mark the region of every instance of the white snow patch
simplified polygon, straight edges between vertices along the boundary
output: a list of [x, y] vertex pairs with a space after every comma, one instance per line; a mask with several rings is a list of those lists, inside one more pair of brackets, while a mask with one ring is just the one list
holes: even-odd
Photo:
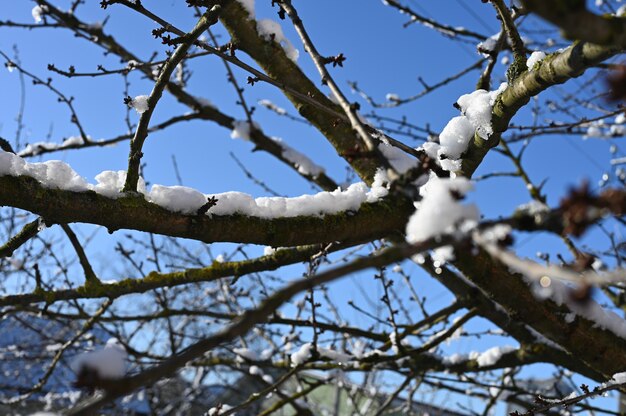
[[540, 62], [541, 61], [547, 56], [545, 52], [541, 51], [534, 51], [527, 60], [526, 64], [529, 71], [532, 71], [536, 63]]
[[502, 83], [497, 90], [492, 91], [488, 91], [481, 89], [472, 92], [459, 97], [457, 103], [460, 107], [461, 111], [467, 118], [471, 124], [478, 132], [483, 139], [488, 139], [489, 136], [493, 134], [493, 129], [491, 125], [492, 109], [498, 96], [507, 88], [508, 83]]
[[259, 357], [260, 360], [267, 360], [271, 358], [274, 352], [273, 349], [269, 348], [268, 349], [264, 349], [261, 353]]
[[307, 156], [292, 148], [284, 142], [279, 137], [272, 137], [272, 140], [282, 148], [282, 156], [296, 167], [300, 174], [316, 177], [325, 172], [324, 168], [316, 164], [309, 158]]
[[84, 141], [83, 137], [79, 136], [71, 136], [66, 139], [65, 139], [61, 145], [61, 147], [78, 146], [83, 145]]
[[467, 360], [468, 356], [464, 354], [455, 353], [450, 356], [442, 357], [442, 363], [447, 366], [458, 364], [463, 362]]
[[[218, 416], [223, 414], [232, 409], [232, 407], [226, 404], [221, 404], [220, 406], [209, 409], [207, 413], [208, 416]], [[232, 413], [232, 416], [236, 416], [236, 413]]]
[[282, 46], [288, 58], [294, 62], [298, 61], [299, 52], [285, 36], [279, 23], [270, 19], [257, 20], [257, 28], [259, 35], [267, 40], [276, 42]]
[[455, 259], [454, 251], [454, 247], [451, 245], [446, 245], [437, 248], [433, 251], [432, 256], [433, 263], [435, 267], [439, 267], [444, 264]]
[[98, 350], [81, 354], [75, 357], [71, 364], [72, 370], [78, 374], [84, 369], [88, 369], [96, 372], [101, 379], [117, 379], [123, 377], [126, 372], [126, 351], [116, 338], [110, 338], [103, 349]]
[[278, 106], [269, 100], [267, 99], [262, 99], [258, 101], [258, 104], [263, 106], [271, 110], [280, 115], [286, 115], [287, 111], [283, 108]]
[[603, 137], [604, 135], [601, 129], [597, 125], [593, 124], [588, 127], [585, 135], [583, 136], [586, 138], [596, 138]]
[[254, 19], [255, 17], [255, 0], [237, 0], [248, 13], [249, 15], [249, 19]]
[[[594, 322], [594, 326], [608, 330], [621, 337], [626, 339], [626, 320], [625, 320], [613, 312], [605, 309], [592, 299], [588, 300], [583, 303], [573, 300], [571, 294], [571, 289], [564, 283], [556, 279], [551, 279], [550, 291], [543, 296], [542, 300], [548, 298], [560, 306], [563, 305], [567, 306], [571, 312], [589, 321]], [[527, 278], [527, 283], [532, 284], [536, 280]]]
[[[462, 153], [467, 149], [469, 142], [474, 135], [475, 128], [467, 117], [463, 116], [457, 116], [450, 120], [439, 135], [440, 142], [440, 146], [437, 150], [437, 155], [439, 159], [445, 158], [450, 159], [459, 159]], [[432, 149], [434, 143], [429, 142]]]
[[251, 123], [245, 120], [237, 120], [233, 122], [233, 129], [230, 136], [234, 139], [241, 139], [247, 141], [251, 141], [251, 133], [252, 127], [258, 129], [261, 127], [255, 122]]
[[[494, 52], [497, 45], [497, 42], [500, 37], [502, 32], [498, 32], [485, 40], [477, 44], [477, 50], [486, 58], [490, 57], [493, 52]], [[533, 43], [533, 40], [527, 37], [523, 36], [520, 38], [525, 46]], [[509, 37], [505, 35], [505, 40], [509, 46], [511, 45]]]
[[626, 132], [626, 126], [622, 125], [611, 125], [609, 131], [610, 135], [613, 136], [623, 136]]
[[149, 107], [148, 100], [149, 96], [145, 95], [139, 95], [132, 99], [130, 103], [130, 106], [135, 109], [138, 114], [142, 114], [146, 111], [147, 111]]
[[72, 191], [81, 191], [89, 189], [87, 182], [74, 171], [69, 165], [62, 161], [54, 160], [38, 163], [27, 163], [20, 157], [11, 153], [5, 152], [0, 152], [0, 176], [6, 175], [13, 176], [28, 176], [33, 178], [42, 183], [45, 188], [55, 188]]
[[296, 366], [301, 364], [307, 361], [311, 356], [312, 343], [304, 343], [301, 347], [297, 352], [291, 354], [290, 358], [293, 365]]
[[351, 354], [344, 353], [330, 349], [321, 347], [318, 347], [318, 351], [321, 357], [325, 357], [335, 362], [342, 364], [349, 362], [352, 358]]
[[378, 168], [375, 174], [371, 189], [368, 193], [367, 198], [367, 202], [375, 202], [383, 197], [387, 196], [389, 190], [388, 187], [390, 182], [388, 178], [387, 174], [382, 168]]
[[399, 345], [397, 339], [397, 333], [396, 331], [392, 331], [389, 335], [389, 339], [391, 344], [392, 350], [394, 353], [394, 354], [398, 355], [400, 352]]
[[380, 187], [369, 190], [364, 183], [351, 184], [346, 190], [337, 189], [331, 192], [320, 192], [316, 194], [290, 198], [276, 197], [266, 197], [254, 198], [247, 194], [239, 192], [229, 192], [218, 194], [207, 195], [207, 197], [213, 197], [217, 198], [217, 204], [208, 211], [208, 215], [229, 215], [235, 213], [263, 218], [291, 217], [302, 216], [318, 216], [345, 211], [357, 211], [362, 203], [378, 201], [380, 195], [385, 193], [386, 188]]
[[55, 150], [59, 147], [58, 143], [52, 142], [45, 142], [41, 141], [30, 144], [28, 144], [25, 148], [17, 153], [20, 156], [30, 155], [35, 156], [44, 150]]
[[494, 364], [500, 359], [502, 355], [515, 350], [516, 348], [509, 346], [504, 346], [500, 347], [494, 347], [486, 351], [479, 354], [476, 359], [477, 363], [481, 367], [489, 366]]
[[622, 384], [626, 383], [626, 372], [621, 372], [619, 373], [613, 374], [610, 381], [611, 384]]
[[[196, 212], [211, 197], [215, 197], [217, 202], [206, 215], [230, 215], [235, 213], [263, 218], [307, 216], [319, 216], [347, 211], [357, 211], [363, 203], [373, 203], [388, 194], [386, 174], [381, 170], [376, 175], [371, 189], [363, 182], [352, 184], [346, 189], [288, 198], [278, 197], [268, 197], [254, 198], [248, 194], [237, 192], [204, 195], [198, 191], [187, 187], [154, 185], [148, 194], [143, 178], [139, 178], [137, 189], [147, 200], [172, 211], [188, 214]], [[29, 176], [40, 182], [43, 187], [79, 192], [92, 190], [106, 197], [115, 199], [124, 196], [122, 191], [126, 178], [126, 171], [104, 171], [96, 176], [96, 185], [89, 184], [64, 162], [54, 160], [41, 163], [28, 163], [22, 158], [12, 153], [0, 151], [0, 176]]]
[[150, 198], [152, 202], [172, 212], [179, 212], [185, 214], [194, 214], [207, 202], [207, 198], [200, 192], [191, 188], [183, 186], [172, 186], [168, 187], [154, 184], [151, 189]]
[[194, 97], [195, 99], [201, 106], [215, 109], [216, 107], [211, 101], [203, 97]]
[[466, 221], [478, 221], [479, 213], [475, 205], [462, 205], [453, 197], [452, 191], [463, 195], [473, 188], [472, 182], [464, 178], [449, 179], [445, 178], [439, 178], [433, 175], [427, 183], [419, 190], [423, 198], [418, 204], [416, 212], [410, 218], [406, 227], [407, 242], [417, 243], [438, 235], [454, 231], [455, 227]]
[[[23, 149], [17, 153], [20, 157], [31, 156], [35, 156], [45, 151], [50, 151], [62, 149], [71, 146], [79, 146], [85, 143], [83, 138], [80, 136], [71, 136], [66, 139], [60, 144], [53, 142], [45, 142], [41, 141], [29, 144]], [[90, 138], [88, 135], [87, 137], [89, 140]]]
[[516, 208], [516, 211], [525, 213], [529, 215], [535, 215], [548, 213], [551, 209], [545, 204], [536, 200], [533, 200], [529, 202], [521, 205]]
[[232, 350], [239, 356], [252, 361], [258, 361], [258, 354], [254, 351], [247, 348], [236, 348]]
[[497, 244], [502, 241], [511, 233], [512, 229], [509, 225], [505, 224], [497, 224], [484, 230], [481, 234], [486, 243], [491, 244]]
[[134, 70], [136, 68], [141, 65], [138, 61], [132, 59], [127, 62], [126, 69], [128, 69], [130, 71]]
[[419, 149], [423, 150], [431, 158], [437, 161], [444, 170], [455, 172], [461, 169], [462, 163], [461, 156], [467, 149], [476, 131], [482, 139], [487, 140], [493, 133], [493, 128], [491, 124], [492, 109], [498, 96], [507, 88], [507, 83], [502, 83], [498, 89], [493, 91], [477, 90], [459, 97], [457, 104], [462, 114], [461, 116], [453, 117], [446, 125], [439, 135], [439, 143], [431, 141], [424, 143]]
[[550, 208], [545, 204], [536, 200], [533, 200], [525, 204], [520, 205], [515, 209], [516, 214], [520, 214], [532, 216], [536, 224], [540, 224], [546, 217], [549, 212], [550, 212]]
[[[126, 179], [126, 171], [119, 170], [121, 171], [103, 171], [95, 177], [97, 184], [92, 187], [95, 192], [109, 198], [116, 199], [123, 196], [122, 190]], [[137, 186], [138, 192], [145, 195], [147, 193], [145, 183], [145, 181], [140, 176]]]
[[480, 42], [477, 45], [477, 50], [486, 58], [490, 57], [491, 53], [493, 53], [497, 45], [497, 42], [502, 32], [499, 32]]
[[44, 5], [38, 5], [34, 7], [33, 7], [32, 11], [31, 11], [33, 19], [34, 19], [35, 23], [39, 23], [43, 22], [43, 20], [42, 16], [48, 12], [48, 6]]

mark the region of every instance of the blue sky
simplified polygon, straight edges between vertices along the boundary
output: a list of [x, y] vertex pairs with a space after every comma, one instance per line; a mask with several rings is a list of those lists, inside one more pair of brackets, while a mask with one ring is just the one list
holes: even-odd
[[[388, 92], [407, 96], [422, 90], [417, 75], [432, 84], [465, 68], [480, 58], [473, 43], [457, 43], [417, 24], [403, 28], [406, 18], [377, 0], [317, 0], [294, 2], [309, 32], [321, 53], [325, 55], [343, 53], [348, 57], [343, 68], [330, 69], [349, 99], [362, 102], [364, 114], [371, 111], [359, 96], [351, 93], [346, 81], [357, 81], [359, 86], [381, 102]], [[258, 177], [282, 195], [293, 196], [312, 192], [311, 186], [292, 171], [261, 152], [251, 153], [251, 143], [230, 139], [230, 131], [210, 123], [193, 121], [149, 136], [144, 148], [147, 182], [168, 185], [178, 184], [171, 160], [174, 154], [184, 183], [208, 194], [236, 190], [262, 196], [265, 192], [246, 178], [228, 153], [233, 152]], [[79, 116], [88, 134], [95, 139], [108, 138], [126, 133], [123, 82], [119, 77], [77, 78], [69, 80], [47, 71], [48, 63], [64, 70], [74, 64], [77, 72], [94, 71], [99, 63], [111, 69], [124, 67], [124, 63], [64, 31], [51, 29], [24, 30], [0, 28], [0, 49], [13, 57], [13, 45], [18, 44], [19, 59], [25, 68], [43, 78], [52, 77], [54, 85], [74, 97]], [[578, 137], [548, 137], [536, 140], [527, 154], [532, 179], [537, 183], [548, 178], [545, 189], [553, 206], [572, 184], [586, 178], [596, 184], [609, 160], [608, 143], [592, 139], [585, 141]], [[44, 88], [26, 83], [23, 143], [49, 140], [58, 142], [77, 133], [66, 108]], [[286, 121], [258, 105], [254, 117], [268, 135], [281, 137], [289, 144], [326, 168], [331, 177], [341, 183], [345, 177], [345, 165], [317, 131], [302, 124]], [[150, 35], [156, 25], [119, 5], [102, 11], [95, 0], [80, 8], [79, 17], [92, 23], [101, 22], [108, 17], [106, 32], [117, 34], [118, 40], [142, 59], [147, 59], [154, 50], [163, 55], [163, 46]], [[479, 74], [474, 71], [455, 82], [409, 105], [380, 112], [388, 116], [406, 116], [410, 122], [440, 131], [451, 117], [459, 115], [452, 105], [460, 95], [472, 91]], [[430, 17], [490, 35], [499, 30], [491, 5], [477, 1], [451, 0], [412, 1], [408, 3]], [[221, 61], [214, 57], [205, 57], [191, 63], [190, 91], [211, 101], [224, 112], [236, 118], [244, 118]], [[479, 183], [470, 200], [476, 202], [486, 217], [507, 216], [518, 205], [530, 199], [522, 181], [493, 179]], [[63, 159], [90, 182], [102, 170], [126, 170], [128, 142], [112, 147], [60, 152], [42, 159]], [[20, 89], [17, 73], [0, 70], [0, 135], [12, 142], [16, 128], [15, 117], [19, 110]], [[235, 68], [236, 79], [245, 87], [245, 97], [251, 105], [265, 98], [295, 114], [288, 101], [273, 87], [258, 83], [252, 87], [245, 86], [246, 73]], [[179, 1], [144, 1], [144, 5], [169, 19], [182, 29], [189, 29], [196, 23], [187, 7], [174, 7]], [[5, 1], [0, 12], [0, 19], [31, 23], [32, 2]], [[157, 122], [188, 111], [165, 94], [152, 119]], [[318, 83], [319, 77], [289, 24], [282, 22], [285, 33], [301, 52], [298, 64]], [[530, 256], [540, 250], [562, 250], [556, 241], [539, 236], [525, 242], [521, 252]], [[492, 151], [476, 175], [495, 170], [513, 170], [509, 162]], [[135, 72], [130, 75], [129, 96], [148, 94], [152, 84]], [[449, 296], [430, 279], [423, 279], [424, 291], [446, 302]], [[270, 1], [257, 0], [257, 18], [276, 18], [276, 10], [270, 7]], [[104, 259], [112, 247], [104, 234], [91, 249]], [[338, 292], [349, 290], [354, 281], [350, 277], [336, 286]], [[494, 72], [503, 81], [505, 67], [499, 63]], [[526, 112], [513, 121], [521, 124], [530, 121]], [[490, 342], [483, 341], [465, 348], [478, 349]], [[129, 117], [134, 124], [139, 118], [132, 110]], [[222, 41], [227, 39], [222, 29], [216, 29]], [[241, 51], [237, 57], [252, 62]], [[69, 2], [61, 0], [58, 5], [65, 8]], [[536, 103], [542, 106], [546, 93]]]

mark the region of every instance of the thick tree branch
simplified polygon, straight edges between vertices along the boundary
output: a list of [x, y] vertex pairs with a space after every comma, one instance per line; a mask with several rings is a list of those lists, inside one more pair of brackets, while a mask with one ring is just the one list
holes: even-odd
[[40, 215], [49, 223], [85, 223], [102, 225], [112, 232], [121, 229], [130, 229], [175, 237], [182, 237], [209, 243], [222, 241], [260, 244], [280, 247], [341, 241], [358, 243], [402, 232], [407, 218], [414, 209], [409, 201], [393, 199], [385, 200], [375, 203], [363, 203], [357, 212], [345, 212], [323, 216], [287, 217], [268, 219], [236, 214], [226, 216], [186, 215], [169, 211], [145, 200], [143, 195], [127, 195], [113, 200], [91, 191], [75, 192], [45, 188], [33, 178], [4, 176], [0, 180], [0, 204], [23, 209]]
[[560, 84], [579, 76], [587, 69], [619, 53], [623, 49], [616, 47], [607, 47], [585, 42], [577, 42], [562, 52], [550, 54], [531, 71], [527, 71], [523, 73], [499, 95], [493, 107], [492, 116], [493, 135], [488, 140], [484, 140], [476, 134], [463, 158], [462, 174], [470, 177], [478, 167], [489, 150], [498, 145], [502, 133], [507, 130], [510, 121], [521, 108], [528, 103], [532, 97], [552, 86]]
[[610, 330], [600, 327], [597, 321], [578, 314], [573, 322], [567, 322], [566, 315], [573, 312], [566, 306], [558, 304], [551, 299], [539, 300], [528, 283], [519, 275], [511, 272], [508, 267], [498, 262], [483, 250], [479, 248], [478, 255], [473, 255], [463, 250], [457, 250], [454, 264], [468, 279], [479, 287], [485, 294], [504, 308], [510, 316], [525, 323], [547, 338], [561, 346], [584, 364], [607, 377], [626, 369], [626, 356], [622, 353], [626, 347], [626, 340]]
[[596, 380], [604, 380], [604, 375], [561, 348], [556, 344], [537, 343], [537, 332], [533, 332], [523, 321], [516, 319], [518, 315], [510, 315], [508, 311], [501, 307], [497, 300], [489, 296], [467, 279], [446, 267], [435, 268], [429, 259], [422, 266], [432, 277], [439, 281], [462, 301], [470, 303], [477, 309], [479, 314], [501, 328], [517, 340], [521, 345], [535, 345], [527, 351], [533, 350], [544, 357], [547, 362], [552, 362]]

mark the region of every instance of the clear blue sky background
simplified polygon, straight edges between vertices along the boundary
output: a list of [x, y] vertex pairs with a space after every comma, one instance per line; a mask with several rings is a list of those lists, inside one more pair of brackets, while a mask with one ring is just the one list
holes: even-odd
[[[454, 42], [420, 25], [401, 26], [408, 19], [377, 0], [311, 0], [294, 2], [321, 54], [335, 55], [341, 52], [348, 56], [343, 68], [331, 72], [350, 99], [362, 102], [364, 114], [370, 109], [357, 95], [350, 94], [346, 81], [355, 81], [380, 102], [388, 92], [408, 96], [421, 90], [417, 75], [432, 84], [459, 71], [479, 59], [474, 43]], [[144, 148], [147, 182], [168, 185], [177, 185], [171, 158], [175, 154], [184, 184], [208, 193], [236, 190], [263, 197], [265, 191], [248, 180], [228, 154], [232, 151], [255, 175], [281, 194], [291, 196], [312, 192], [311, 186], [290, 170], [263, 153], [251, 153], [251, 143], [230, 139], [230, 132], [209, 122], [190, 122], [150, 135]], [[19, 59], [25, 68], [43, 78], [52, 77], [55, 86], [74, 97], [79, 116], [88, 134], [95, 139], [110, 138], [127, 132], [124, 122], [123, 85], [121, 77], [76, 78], [68, 80], [46, 70], [48, 63], [64, 70], [73, 64], [78, 72], [95, 71], [99, 63], [111, 70], [125, 66], [117, 58], [103, 55], [101, 50], [81, 39], [74, 38], [69, 31], [49, 29], [28, 30], [0, 28], [0, 49], [11, 56], [14, 43], [19, 46]], [[547, 178], [545, 189], [553, 206], [572, 184], [586, 178], [596, 184], [609, 160], [608, 143], [598, 140], [583, 141], [578, 137], [547, 137], [537, 140], [526, 153], [532, 178], [537, 184]], [[49, 140], [58, 142], [79, 132], [70, 122], [68, 110], [42, 87], [26, 83], [23, 144]], [[97, 1], [90, 0], [78, 12], [80, 18], [93, 23], [101, 22], [109, 16], [105, 31], [115, 34], [119, 41], [142, 59], [148, 59], [153, 51], [163, 54], [164, 47], [150, 35], [156, 24], [121, 6], [112, 6], [107, 10], [100, 9]], [[345, 166], [318, 132], [299, 123], [285, 121], [258, 105], [254, 117], [268, 135], [281, 137], [289, 144], [326, 168], [331, 177], [340, 182], [345, 179]], [[460, 95], [473, 90], [479, 73], [475, 71], [412, 104], [380, 113], [389, 116], [406, 116], [410, 122], [440, 131], [451, 117], [459, 115], [452, 105]], [[499, 27], [491, 6], [476, 0], [411, 0], [410, 4], [429, 17], [440, 19], [453, 26], [463, 26], [487, 35], [497, 34]], [[196, 95], [209, 99], [225, 113], [237, 118], [245, 118], [231, 85], [227, 83], [223, 63], [214, 57], [208, 56], [194, 61], [189, 89]], [[102, 170], [126, 170], [128, 141], [113, 147], [61, 152], [44, 156], [42, 160], [63, 159], [90, 182]], [[485, 217], [511, 214], [516, 206], [530, 199], [522, 181], [494, 179], [480, 183], [469, 199], [476, 201]], [[12, 142], [16, 128], [15, 117], [19, 110], [20, 90], [17, 72], [0, 71], [0, 135]], [[144, 4], [183, 29], [190, 29], [196, 21], [181, 0], [144, 0]], [[0, 19], [32, 23], [31, 11], [34, 2], [5, 0], [0, 7]], [[253, 87], [246, 86], [245, 95], [250, 105], [261, 99], [268, 99], [294, 113], [289, 103], [275, 88], [258, 83]], [[522, 237], [522, 252], [531, 256], [537, 251], [564, 250], [552, 239]], [[189, 111], [165, 94], [153, 117], [153, 123]], [[316, 83], [319, 78], [288, 22], [281, 23], [287, 36], [300, 51], [299, 63]], [[510, 162], [492, 152], [476, 175], [495, 170], [513, 170]], [[149, 93], [153, 84], [134, 72], [129, 76], [131, 97]], [[107, 234], [102, 232], [90, 249], [106, 259], [113, 249]], [[423, 279], [422, 290], [443, 303], [451, 297], [430, 279]], [[257, 18], [278, 19], [268, 0], [257, 0]], [[479, 342], [463, 343], [463, 350], [480, 349], [494, 345], [487, 336]], [[355, 278], [348, 278], [336, 285], [337, 290], [350, 292]], [[505, 67], [498, 63], [495, 72], [494, 89], [504, 78]], [[243, 85], [248, 74], [235, 68], [236, 78]], [[527, 114], [514, 120], [520, 124], [529, 122]], [[133, 110], [129, 116], [134, 123], [139, 118]], [[70, 1], [58, 1], [61, 8], [66, 8]], [[416, 272], [415, 266], [406, 265], [408, 271]], [[251, 62], [242, 52], [238, 57]], [[221, 29], [221, 41], [228, 39]], [[537, 105], [543, 105], [543, 95]]]

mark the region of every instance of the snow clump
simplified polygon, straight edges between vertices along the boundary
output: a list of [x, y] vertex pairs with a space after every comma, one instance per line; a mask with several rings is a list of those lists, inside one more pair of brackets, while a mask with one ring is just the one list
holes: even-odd
[[464, 195], [473, 188], [472, 182], [465, 178], [439, 178], [433, 175], [430, 179], [419, 191], [423, 198], [417, 205], [417, 209], [408, 222], [406, 228], [406, 238], [409, 243], [418, 243], [439, 235], [454, 231], [457, 226], [465, 222], [477, 222], [479, 218], [479, 212], [475, 205], [461, 205], [455, 195]]
[[257, 123], [253, 122], [252, 125], [250, 122], [243, 120], [235, 120], [233, 123], [233, 128], [230, 135], [232, 139], [240, 139], [246, 141], [251, 141], [251, 134], [252, 128], [260, 129], [260, 127]]
[[130, 106], [136, 110], [138, 114], [142, 114], [146, 111], [147, 111], [149, 107], [148, 102], [148, 98], [150, 98], [146, 95], [139, 95], [141, 96], [137, 96], [130, 101]]
[[528, 68], [529, 71], [532, 71], [535, 64], [541, 61], [546, 57], [546, 53], [542, 51], [534, 51], [527, 60], [526, 64]]
[[491, 91], [480, 89], [468, 94], [461, 96], [457, 101], [461, 111], [467, 118], [471, 124], [478, 132], [481, 138], [486, 139], [493, 134], [493, 129], [491, 125], [491, 121], [492, 109], [498, 96], [507, 88], [507, 83], [502, 83], [497, 90]]
[[511, 352], [515, 350], [515, 348], [511, 346], [503, 346], [499, 347], [497, 346], [483, 352], [479, 354], [476, 360], [480, 368], [496, 364], [497, 361], [505, 354]]
[[297, 352], [291, 354], [290, 358], [293, 365], [297, 366], [307, 361], [311, 357], [312, 343], [304, 343], [301, 347]]
[[444, 170], [455, 172], [461, 169], [462, 163], [461, 156], [467, 149], [476, 131], [481, 139], [488, 140], [493, 133], [493, 128], [491, 124], [493, 106], [497, 98], [507, 87], [507, 83], [502, 83], [497, 90], [491, 91], [480, 89], [461, 96], [456, 103], [462, 115], [452, 118], [447, 124], [439, 135], [439, 143], [432, 141], [424, 143], [420, 148], [431, 158], [437, 161]]
[[[226, 404], [222, 404], [217, 407], [214, 407], [208, 410], [207, 415], [210, 416], [218, 416], [223, 414], [232, 409], [232, 407]], [[237, 414], [236, 413], [232, 413], [233, 416]]]
[[81, 354], [75, 357], [70, 366], [75, 373], [79, 374], [83, 371], [87, 370], [95, 372], [100, 379], [110, 380], [122, 378], [126, 372], [126, 360], [127, 354], [124, 348], [116, 338], [110, 338], [103, 349]]
[[[288, 198], [280, 197], [265, 197], [255, 198], [248, 194], [239, 192], [229, 192], [218, 194], [204, 194], [191, 188], [180, 186], [153, 185], [149, 193], [146, 189], [145, 181], [140, 176], [136, 190], [147, 200], [173, 212], [188, 214], [195, 214], [211, 198], [216, 198], [216, 205], [211, 207], [207, 215], [226, 215], [239, 214], [262, 218], [294, 217], [299, 216], [320, 216], [349, 211], [358, 211], [362, 204], [377, 202], [388, 194], [389, 181], [384, 171], [380, 169], [376, 174], [371, 188], [362, 182], [352, 184], [344, 189], [339, 188], [331, 192], [324, 191], [314, 194]], [[27, 176], [36, 179], [42, 187], [77, 192], [93, 191], [108, 198], [115, 199], [125, 196], [123, 189], [126, 179], [126, 171], [104, 171], [97, 175], [95, 185], [88, 183], [65, 162], [54, 160], [41, 163], [29, 163], [18, 155], [0, 150], [0, 176]], [[311, 173], [316, 172], [312, 166], [307, 166]]]
[[35, 22], [35, 23], [39, 23], [43, 22], [43, 20], [42, 16], [48, 12], [48, 6], [44, 5], [38, 5], [32, 8], [32, 16]]

